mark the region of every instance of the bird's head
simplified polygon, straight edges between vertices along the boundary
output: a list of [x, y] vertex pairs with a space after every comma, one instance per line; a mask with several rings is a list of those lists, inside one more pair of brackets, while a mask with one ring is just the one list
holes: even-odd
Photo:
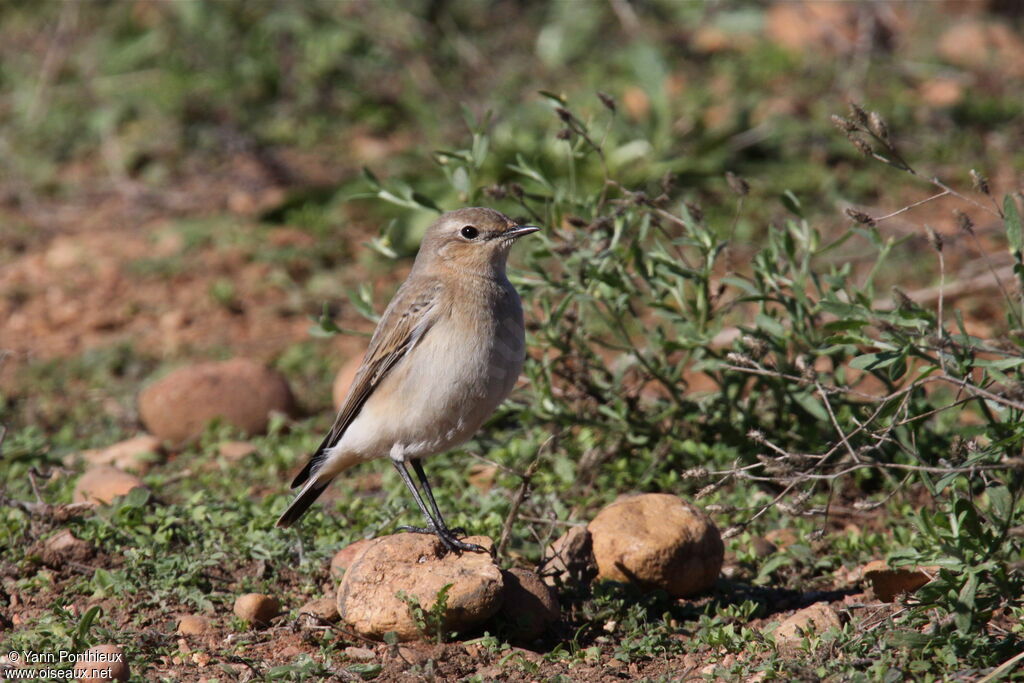
[[503, 275], [509, 251], [513, 243], [520, 237], [538, 231], [538, 227], [520, 225], [500, 212], [488, 208], [474, 207], [447, 212], [440, 216], [426, 231], [416, 261], [416, 267], [448, 268], [479, 275], [496, 277]]

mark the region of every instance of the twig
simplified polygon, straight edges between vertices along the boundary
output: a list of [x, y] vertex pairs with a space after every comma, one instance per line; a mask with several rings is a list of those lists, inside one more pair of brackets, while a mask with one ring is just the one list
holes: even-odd
[[876, 223], [884, 221], [899, 215], [924, 204], [951, 194], [950, 190], [943, 190], [942, 192], [906, 206], [892, 213], [879, 217], [875, 217], [873, 219]]
[[558, 434], [551, 434], [537, 452], [537, 457], [526, 467], [526, 471], [519, 475], [522, 479], [512, 499], [512, 506], [505, 518], [505, 522], [502, 526], [502, 534], [498, 541], [498, 546], [495, 550], [495, 555], [503, 555], [506, 547], [512, 537], [512, 525], [515, 524], [516, 517], [519, 513], [519, 508], [529, 492], [530, 479], [537, 473], [537, 468], [541, 463], [541, 459], [548, 444], [552, 442]]

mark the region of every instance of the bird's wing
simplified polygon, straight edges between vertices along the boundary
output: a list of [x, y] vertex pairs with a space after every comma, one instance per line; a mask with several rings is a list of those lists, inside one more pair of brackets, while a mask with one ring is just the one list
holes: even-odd
[[420, 280], [415, 290], [400, 288], [384, 313], [372, 337], [362, 363], [358, 370], [331, 429], [308, 463], [292, 482], [292, 488], [302, 485], [327, 457], [327, 452], [336, 445], [369, 397], [394, 366], [419, 342], [435, 321], [438, 308], [437, 303], [441, 287], [440, 282], [432, 282], [425, 288]]

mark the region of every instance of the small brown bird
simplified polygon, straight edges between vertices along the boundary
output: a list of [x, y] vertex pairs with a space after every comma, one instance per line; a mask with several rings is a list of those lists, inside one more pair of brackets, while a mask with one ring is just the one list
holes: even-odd
[[[450, 550], [483, 551], [481, 547], [460, 541], [443, 520], [422, 467], [421, 459], [465, 443], [511, 392], [525, 359], [524, 321], [520, 298], [505, 274], [507, 256], [515, 240], [540, 228], [518, 225], [505, 215], [488, 208], [466, 208], [443, 214], [426, 232], [410, 275], [397, 292], [379, 322], [332, 429], [291, 486], [302, 488], [276, 524], [284, 528], [297, 521], [337, 475], [358, 463], [389, 456], [427, 521], [426, 528], [402, 527], [406, 531], [436, 534]], [[426, 503], [407, 472], [410, 463], [422, 487]]]

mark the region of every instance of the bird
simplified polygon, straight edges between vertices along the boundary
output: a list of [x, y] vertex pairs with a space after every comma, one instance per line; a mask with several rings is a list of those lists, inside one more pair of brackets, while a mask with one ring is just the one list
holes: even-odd
[[[389, 458], [426, 520], [426, 527], [402, 526], [399, 530], [436, 535], [449, 551], [484, 552], [482, 547], [459, 540], [465, 529], [449, 529], [438, 508], [421, 460], [466, 443], [512, 391], [525, 361], [524, 317], [520, 297], [505, 273], [510, 248], [520, 238], [541, 228], [522, 224], [491, 208], [474, 207], [445, 212], [426, 230], [412, 268], [381, 317], [331, 429], [290, 486], [301, 489], [277, 521], [277, 527], [288, 527], [296, 522], [339, 474], [353, 466], [378, 458]], [[421, 484], [422, 496], [409, 474], [410, 466]]]

